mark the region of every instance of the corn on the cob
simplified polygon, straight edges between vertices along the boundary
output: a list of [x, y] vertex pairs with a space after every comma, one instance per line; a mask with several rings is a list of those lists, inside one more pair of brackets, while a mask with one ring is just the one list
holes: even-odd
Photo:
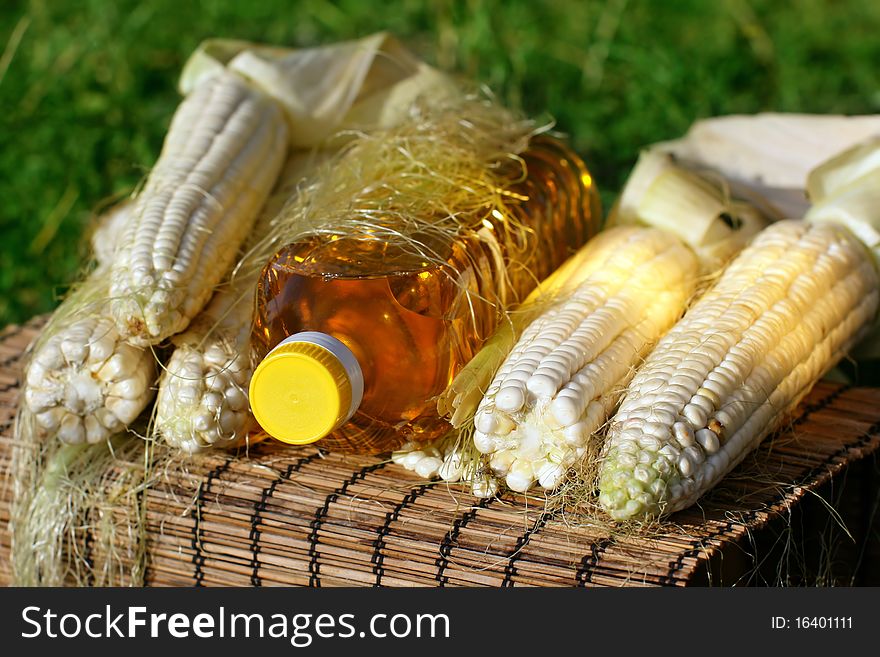
[[180, 105], [172, 121], [160, 157], [133, 205], [132, 215], [111, 268], [111, 310], [121, 335], [136, 344], [154, 344], [183, 329], [209, 299], [216, 284], [224, 277], [278, 176], [287, 148], [287, 130], [284, 116], [277, 103], [234, 73], [221, 71], [201, 82]]
[[473, 442], [463, 429], [472, 424], [474, 414], [492, 377], [515, 344], [521, 328], [547, 308], [549, 300], [572, 291], [617, 250], [622, 235], [627, 234], [626, 228], [618, 231], [607, 231], [596, 236], [533, 290], [520, 307], [510, 313], [510, 321], [504, 323], [486, 342], [477, 354], [455, 378], [437, 402], [440, 415], [449, 415], [452, 426], [463, 431], [426, 444], [408, 443], [392, 454], [392, 460], [399, 465], [426, 478], [437, 476], [448, 482], [463, 481], [471, 485], [473, 494], [479, 497], [491, 497], [500, 488], [501, 482], [489, 466], [488, 458], [473, 447]]
[[631, 382], [612, 425], [603, 451], [599, 481], [601, 504], [614, 519], [664, 515], [689, 506], [744, 458], [827, 370], [864, 334], [878, 307], [878, 278], [875, 265], [864, 245], [842, 226], [787, 220], [767, 228], [726, 270], [718, 282], [657, 345]]
[[549, 490], [557, 486], [565, 472], [584, 454], [588, 439], [602, 426], [639, 360], [660, 336], [679, 318], [696, 287], [699, 266], [695, 255], [673, 235], [660, 230], [644, 228], [616, 228], [617, 247], [566, 301], [544, 313], [525, 330], [486, 392], [475, 417], [474, 445], [483, 453], [491, 455], [490, 465], [514, 491], [526, 491], [536, 481]]
[[168, 443], [191, 453], [213, 446], [232, 446], [247, 435], [251, 418], [246, 390], [254, 366], [249, 344], [252, 316], [252, 276], [242, 284], [234, 284], [228, 289], [221, 289], [185, 331], [173, 339], [175, 348], [160, 378], [154, 423], [156, 431]]
[[121, 339], [112, 320], [105, 316], [96, 315], [73, 320], [57, 328], [34, 352], [26, 370], [24, 397], [25, 407], [32, 413], [38, 429], [44, 434], [54, 433], [61, 441], [69, 443], [98, 442], [127, 427], [152, 400], [156, 371], [155, 358], [150, 350], [128, 344]]
[[[530, 323], [515, 344], [509, 325], [483, 349], [504, 361], [482, 398], [474, 416], [473, 444], [478, 452], [475, 456], [453, 436], [425, 445], [408, 444], [392, 455], [394, 462], [427, 478], [439, 475], [444, 481], [469, 481], [476, 496], [493, 495], [502, 480], [514, 491], [527, 491], [536, 481], [544, 488], [553, 489], [571, 466], [586, 453], [588, 438], [603, 425], [640, 358], [683, 311], [696, 286], [700, 266], [694, 253], [669, 232], [643, 227], [617, 227], [602, 233], [585, 248], [576, 267], [569, 267], [565, 288], [576, 288], [550, 307], [534, 298], [520, 311], [528, 315], [538, 307], [543, 313]], [[457, 400], [456, 411], [466, 408], [464, 399]]]
[[[100, 217], [91, 241], [96, 268], [82, 288], [63, 303], [45, 331], [47, 338], [36, 344], [25, 371], [24, 406], [33, 416], [36, 430], [42, 435], [54, 434], [65, 443], [100, 442], [128, 426], [151, 401], [156, 377], [156, 359], [150, 350], [128, 344], [120, 336], [113, 321], [107, 314], [103, 279], [112, 263], [120, 237], [131, 214], [131, 205], [123, 202]], [[84, 293], [91, 298], [82, 299]]]

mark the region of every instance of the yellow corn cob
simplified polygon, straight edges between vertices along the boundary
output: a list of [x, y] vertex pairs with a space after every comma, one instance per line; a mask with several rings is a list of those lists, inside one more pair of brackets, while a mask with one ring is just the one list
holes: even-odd
[[878, 279], [875, 265], [864, 245], [842, 226], [787, 220], [766, 228], [728, 268], [717, 283], [658, 344], [629, 385], [604, 446], [599, 479], [600, 503], [614, 519], [662, 515], [687, 507], [715, 484], [770, 432], [812, 386], [865, 333], [878, 308]]
[[583, 258], [576, 270], [576, 288], [553, 305], [536, 304], [543, 312], [529, 324], [515, 344], [504, 351], [503, 363], [480, 401], [474, 419], [473, 445], [485, 457], [474, 460], [454, 438], [444, 438], [434, 444], [405, 446], [391, 457], [394, 461], [426, 478], [437, 475], [447, 481], [474, 481], [474, 493], [494, 494], [499, 484], [495, 477], [503, 478], [513, 491], [527, 491], [536, 481], [547, 490], [556, 487], [567, 470], [584, 455], [589, 437], [603, 425], [640, 358], [681, 314], [695, 290], [700, 269], [695, 254], [672, 234], [658, 229], [628, 226], [608, 229], [583, 249], [592, 257]]
[[[543, 304], [530, 299], [523, 306], [520, 323], [515, 321], [490, 340], [473, 361], [464, 368], [441, 401], [442, 408], [452, 409], [453, 424], [461, 424], [472, 412], [470, 405], [476, 391], [481, 400], [474, 416], [473, 444], [488, 460], [490, 468], [514, 490], [525, 491], [536, 482], [547, 490], [558, 486], [567, 470], [585, 454], [588, 440], [605, 423], [631, 375], [649, 349], [683, 312], [695, 291], [700, 274], [711, 271], [764, 225], [752, 207], [728, 202], [720, 188], [675, 167], [662, 156], [642, 158], [628, 183], [620, 204], [629, 224], [639, 219], [664, 229], [625, 225], [604, 231], [539, 289]], [[521, 326], [539, 313], [515, 344], [516, 325]], [[408, 459], [405, 464], [426, 469], [418, 460]], [[672, 232], [673, 227], [679, 235], [688, 235], [687, 243]]]
[[222, 71], [202, 81], [184, 100], [173, 117], [160, 157], [135, 201], [132, 214], [111, 269], [111, 310], [121, 335], [135, 344], [154, 344], [183, 329], [209, 299], [215, 285], [223, 279], [276, 180], [287, 149], [287, 129], [281, 108], [272, 100], [235, 73]]

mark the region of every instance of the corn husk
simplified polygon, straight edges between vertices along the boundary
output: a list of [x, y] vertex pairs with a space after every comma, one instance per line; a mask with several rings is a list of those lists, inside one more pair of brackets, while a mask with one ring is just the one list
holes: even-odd
[[768, 112], [751, 115], [733, 115], [696, 121], [683, 138], [657, 144], [653, 147], [672, 154], [684, 163], [709, 168], [724, 175], [735, 193], [759, 205], [765, 213], [780, 218], [801, 218], [810, 205], [805, 191], [807, 177], [812, 170], [847, 148], [880, 134], [880, 115], [847, 116]]
[[843, 150], [836, 155], [810, 171], [807, 178], [807, 194], [811, 202], [817, 204], [854, 183], [867, 174], [880, 169], [880, 128], [878, 128], [878, 135]]
[[770, 217], [761, 212], [753, 202], [736, 197], [727, 178], [723, 175], [692, 163], [684, 165], [662, 149], [649, 149], [642, 153], [608, 219], [607, 226], [626, 225], [645, 225], [666, 230], [676, 235], [695, 252], [704, 271], [711, 272], [722, 266], [768, 223]]
[[451, 77], [418, 59], [395, 38], [385, 31], [361, 39], [307, 49], [278, 48], [236, 40], [212, 39], [203, 42], [185, 64], [179, 85], [182, 92], [187, 93], [198, 85], [199, 81], [224, 67], [251, 80], [280, 103], [289, 121], [289, 139], [292, 148], [311, 148], [344, 131], [351, 132], [388, 128], [400, 122], [416, 98], [438, 101], [458, 96], [461, 91]]
[[[816, 202], [805, 215], [805, 220], [815, 222], [830, 222], [844, 225], [863, 242], [872, 254], [875, 264], [880, 270], [880, 138], [873, 138], [847, 149], [811, 172], [808, 181], [808, 188]], [[880, 359], [880, 317], [871, 330], [854, 351], [853, 356], [860, 359]]]

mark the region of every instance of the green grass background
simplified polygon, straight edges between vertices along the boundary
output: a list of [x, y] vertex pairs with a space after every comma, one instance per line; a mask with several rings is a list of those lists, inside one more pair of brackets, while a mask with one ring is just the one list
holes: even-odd
[[753, 0], [660, 2], [609, 0], [500, 1], [324, 0], [201, 1], [3, 0], [0, 13], [0, 327], [52, 309], [65, 285], [76, 278], [86, 253], [85, 238], [96, 211], [132, 189], [155, 160], [178, 97], [175, 83], [184, 60], [203, 38], [221, 36], [294, 46], [308, 46], [390, 29], [428, 61], [487, 83], [506, 101], [534, 115], [550, 114], [587, 158], [608, 203], [624, 179], [642, 145], [681, 135], [694, 120], [712, 115], [769, 110], [809, 112], [867, 113], [880, 111], [880, 2], [803, 0], [788, 2]]

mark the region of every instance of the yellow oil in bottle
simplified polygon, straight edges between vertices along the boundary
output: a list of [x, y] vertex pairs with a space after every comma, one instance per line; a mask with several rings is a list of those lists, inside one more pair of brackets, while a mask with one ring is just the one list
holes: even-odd
[[297, 393], [287, 393], [274, 383], [252, 384], [252, 405], [257, 418], [274, 437], [291, 442], [311, 442], [319, 437], [322, 448], [367, 454], [392, 450], [409, 441], [429, 441], [449, 431], [449, 424], [436, 413], [435, 400], [495, 329], [505, 307], [521, 298], [596, 232], [600, 213], [598, 196], [582, 160], [556, 139], [538, 136], [523, 155], [527, 176], [507, 190], [507, 217], [496, 210], [477, 221], [469, 235], [440, 244], [424, 235], [420, 245], [442, 256], [443, 264], [425, 258], [406, 244], [369, 238], [317, 235], [282, 248], [265, 267], [257, 290], [254, 342], [266, 357], [253, 378], [257, 382], [263, 366], [295, 336], [308, 332], [331, 336], [358, 373], [338, 373], [339, 380], [362, 377], [362, 383], [350, 384], [324, 436], [310, 436], [284, 437], [284, 427], [271, 431], [262, 417], [285, 404], [284, 413], [299, 404], [312, 406], [288, 417], [310, 419], [317, 389], [302, 381]]

